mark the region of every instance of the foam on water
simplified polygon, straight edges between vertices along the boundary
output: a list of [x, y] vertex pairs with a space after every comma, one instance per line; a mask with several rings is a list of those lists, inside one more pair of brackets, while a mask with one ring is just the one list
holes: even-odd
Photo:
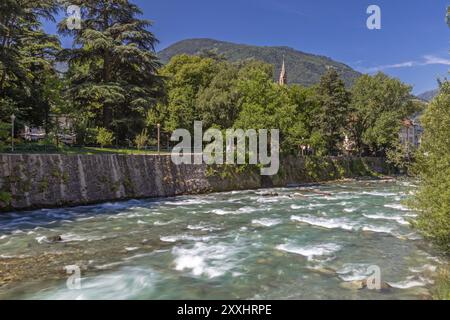
[[194, 199], [196, 198], [192, 199], [178, 200], [168, 201], [164, 202], [165, 205], [176, 206], [188, 206], [195, 205], [210, 204], [214, 202], [214, 200], [198, 199]]
[[413, 277], [408, 277], [408, 279], [403, 281], [397, 282], [388, 282], [389, 285], [395, 288], [402, 289], [408, 289], [416, 287], [421, 287], [425, 286], [430, 282], [422, 278], [416, 279], [416, 277], [412, 276]]
[[308, 258], [308, 260], [312, 260], [316, 256], [325, 256], [330, 255], [340, 250], [341, 246], [334, 243], [326, 243], [314, 245], [299, 246], [291, 243], [286, 243], [288, 244], [283, 244], [276, 246], [276, 249], [287, 252], [292, 253], [298, 254], [304, 256]]
[[179, 221], [175, 219], [172, 220], [168, 221], [155, 221], [153, 224], [156, 226], [163, 226], [168, 225]]
[[196, 236], [188, 235], [182, 234], [184, 235], [165, 236], [161, 236], [160, 239], [161, 241], [165, 242], [174, 243], [178, 241], [205, 241], [205, 242], [211, 239], [213, 237], [209, 236]]
[[282, 223], [282, 220], [280, 219], [276, 219], [263, 218], [259, 219], [256, 219], [252, 220], [252, 224], [259, 225], [263, 226], [268, 227], [274, 226]]
[[134, 299], [142, 295], [142, 293], [149, 294], [155, 290], [155, 285], [158, 281], [158, 275], [153, 270], [146, 268], [138, 268], [126, 267], [116, 272], [89, 278], [83, 278], [81, 281], [81, 290], [71, 290], [63, 286], [54, 291], [46, 292], [41, 292], [31, 298], [55, 300], [92, 300], [101, 299], [107, 300]]
[[369, 271], [370, 264], [360, 263], [347, 263], [337, 270], [336, 271], [336, 272], [343, 281], [354, 281], [363, 280], [367, 278], [367, 277], [371, 275], [370, 270]]
[[381, 226], [365, 225], [362, 229], [363, 231], [367, 231], [371, 232], [380, 233], [392, 234], [393, 228], [385, 227]]
[[366, 195], [382, 197], [392, 197], [397, 195], [397, 193], [387, 192], [369, 191], [371, 192], [365, 191], [361, 193], [365, 195]]
[[363, 216], [370, 219], [381, 220], [390, 220], [395, 221], [400, 224], [403, 225], [409, 225], [409, 222], [405, 220], [402, 216], [390, 216], [383, 214], [363, 214]]
[[431, 272], [435, 272], [437, 268], [435, 265], [426, 264], [420, 267], [411, 267], [408, 269], [412, 272], [417, 273], [422, 273], [427, 271]]
[[270, 198], [260, 197], [262, 198], [258, 198], [257, 201], [259, 203], [275, 203], [280, 201], [280, 199], [276, 198]]
[[297, 216], [293, 215], [295, 216], [291, 216], [291, 220], [306, 223], [311, 225], [325, 228], [330, 229], [335, 229], [337, 228], [349, 231], [353, 230], [357, 227], [355, 223], [344, 218], [326, 218], [310, 216]]
[[213, 278], [222, 276], [233, 268], [234, 264], [233, 253], [234, 255], [236, 249], [224, 244], [207, 245], [207, 244], [197, 242], [193, 247], [189, 248], [176, 247], [171, 251], [175, 257], [175, 270], [180, 271], [184, 271], [188, 270], [194, 276], [205, 276], [209, 278]]
[[242, 207], [236, 210], [215, 209], [211, 211], [211, 212], [217, 215], [231, 215], [242, 214], [251, 213], [257, 211], [258, 209], [253, 207], [245, 206], [247, 207]]
[[291, 205], [290, 208], [294, 210], [296, 210], [308, 208], [308, 206], [306, 205]]
[[213, 213], [217, 215], [223, 215], [234, 214], [237, 212], [233, 211], [226, 210], [220, 209], [215, 209], [211, 211]]
[[221, 230], [221, 228], [214, 227], [210, 226], [198, 225], [189, 225], [188, 224], [187, 229], [197, 231], [195, 230], [204, 231], [214, 231]]
[[401, 211], [411, 211], [410, 209], [400, 204], [388, 204], [384, 205], [384, 207], [393, 209]]

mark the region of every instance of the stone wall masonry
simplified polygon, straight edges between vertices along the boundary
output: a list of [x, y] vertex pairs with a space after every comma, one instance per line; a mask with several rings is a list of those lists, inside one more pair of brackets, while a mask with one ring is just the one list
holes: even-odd
[[192, 194], [282, 186], [291, 184], [331, 180], [367, 175], [390, 173], [388, 168], [382, 158], [314, 158], [286, 157], [282, 159], [279, 173], [272, 177], [261, 177], [257, 166], [237, 166], [175, 165], [167, 155], [74, 155], [0, 154], [0, 210], [5, 211], [80, 205], [136, 198], [168, 197], [185, 194]]

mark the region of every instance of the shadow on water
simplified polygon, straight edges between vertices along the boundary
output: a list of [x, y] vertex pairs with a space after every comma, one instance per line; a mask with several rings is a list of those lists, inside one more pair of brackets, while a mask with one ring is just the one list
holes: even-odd
[[38, 227], [58, 227], [67, 222], [73, 222], [79, 219], [90, 217], [94, 217], [109, 216], [141, 208], [150, 209], [158, 206], [163, 201], [170, 201], [171, 199], [154, 198], [145, 200], [131, 200], [115, 202], [109, 202], [96, 205], [90, 205], [74, 207], [53, 209], [43, 209], [31, 211], [14, 212], [0, 213], [0, 235], [9, 235], [18, 230], [25, 231], [33, 230]]

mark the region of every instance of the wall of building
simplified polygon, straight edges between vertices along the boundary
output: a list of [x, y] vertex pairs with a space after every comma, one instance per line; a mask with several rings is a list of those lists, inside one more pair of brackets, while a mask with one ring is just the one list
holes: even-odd
[[388, 173], [388, 168], [382, 159], [376, 158], [303, 158], [289, 157], [282, 159], [278, 175], [271, 177], [261, 177], [257, 166], [237, 166], [173, 165], [170, 156], [90, 155], [13, 155], [1, 154], [0, 159], [0, 210], [4, 211], [51, 207], [80, 205], [108, 201], [137, 198], [167, 197], [185, 194], [191, 194], [281, 186], [298, 183], [321, 181], [381, 173]]

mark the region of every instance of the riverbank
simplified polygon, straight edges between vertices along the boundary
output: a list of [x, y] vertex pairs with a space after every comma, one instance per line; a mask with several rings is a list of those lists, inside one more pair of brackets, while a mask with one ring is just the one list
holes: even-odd
[[94, 155], [26, 154], [22, 155], [2, 154], [0, 158], [0, 211], [7, 211], [82, 205], [121, 200], [166, 197], [181, 195], [277, 187], [312, 182], [327, 181], [364, 176], [374, 176], [392, 173], [392, 168], [381, 158], [320, 157], [285, 157], [281, 159], [279, 173], [273, 177], [261, 176], [256, 166], [237, 166], [225, 165], [221, 166], [195, 165], [174, 165], [169, 155], [124, 155], [108, 154]]

